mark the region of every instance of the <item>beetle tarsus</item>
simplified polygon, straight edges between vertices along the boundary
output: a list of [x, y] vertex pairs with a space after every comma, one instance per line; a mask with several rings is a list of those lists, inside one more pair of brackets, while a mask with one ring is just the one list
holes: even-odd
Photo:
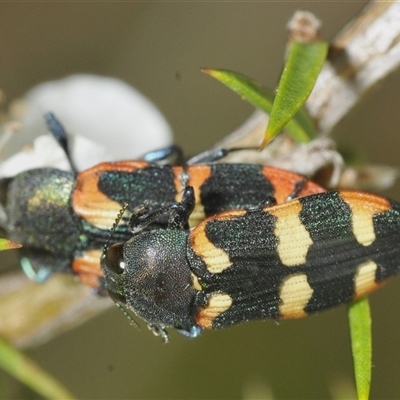
[[44, 115], [46, 122], [47, 126], [53, 136], [64, 152], [67, 158], [71, 168], [74, 173], [78, 171], [73, 160], [72, 159], [68, 143], [68, 140], [66, 132], [64, 128], [58, 120], [53, 113], [49, 112]]

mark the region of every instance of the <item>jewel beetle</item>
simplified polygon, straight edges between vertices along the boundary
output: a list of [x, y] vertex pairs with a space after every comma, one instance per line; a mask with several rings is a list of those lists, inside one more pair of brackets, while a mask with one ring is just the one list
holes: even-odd
[[170, 223], [167, 229], [145, 231], [145, 226], [152, 221], [154, 215], [141, 216], [140, 222], [134, 215], [132, 222], [132, 238], [126, 242], [106, 246], [101, 261], [107, 289], [116, 302], [129, 309], [146, 321], [155, 333], [161, 333], [167, 341], [167, 328], [175, 328], [189, 337], [195, 337], [204, 329], [218, 329], [251, 320], [271, 318], [277, 320], [299, 318], [349, 302], [364, 296], [378, 288], [399, 271], [400, 263], [400, 204], [380, 196], [358, 191], [334, 191], [309, 195], [278, 205], [273, 197], [266, 198], [258, 207], [222, 212], [206, 219], [192, 229], [184, 229], [195, 203], [195, 190], [187, 187], [182, 201], [158, 211], [168, 214]]
[[[10, 179], [0, 181], [0, 198], [4, 212], [0, 222], [10, 239], [22, 244], [23, 260], [45, 277], [54, 271], [75, 272], [84, 284], [100, 289], [102, 274], [99, 263], [103, 247], [116, 216], [124, 203], [128, 202], [128, 214], [146, 202], [150, 211], [175, 203], [181, 197], [184, 175], [188, 184], [194, 187], [197, 201], [188, 223], [193, 227], [206, 217], [222, 211], [256, 206], [265, 196], [273, 196], [282, 203], [292, 196], [300, 196], [325, 191], [322, 187], [294, 173], [265, 166], [246, 164], [227, 164], [213, 163], [188, 166], [184, 170], [181, 166], [161, 165], [144, 161], [123, 161], [102, 163], [78, 173], [51, 168], [42, 168], [25, 171]], [[128, 241], [130, 234], [126, 219], [121, 222], [113, 236], [113, 241]], [[161, 216], [152, 226], [165, 227], [168, 222]]]
[[[20, 173], [14, 177], [0, 180], [0, 226], [6, 230], [7, 235], [23, 245], [21, 263], [25, 272], [35, 280], [43, 281], [53, 272], [74, 272], [84, 284], [92, 287], [99, 292], [103, 291], [103, 280], [99, 262], [103, 246], [109, 234], [109, 228], [123, 204], [127, 201], [129, 213], [145, 203], [149, 211], [172, 204], [180, 199], [183, 187], [188, 184], [193, 186], [198, 200], [188, 222], [190, 226], [195, 226], [207, 216], [222, 211], [254, 206], [266, 196], [274, 196], [280, 203], [290, 198], [324, 191], [323, 188], [299, 175], [279, 169], [249, 164], [218, 164], [211, 162], [223, 158], [227, 153], [243, 149], [220, 149], [203, 152], [185, 163], [182, 152], [177, 145], [147, 153], [142, 161], [105, 162], [81, 172], [76, 171], [69, 149], [68, 137], [62, 125], [52, 113], [46, 113], [45, 118], [49, 130], [69, 161], [72, 172], [51, 168], [37, 168]], [[130, 233], [125, 219], [118, 226], [111, 240], [124, 241], [129, 239]], [[151, 227], [167, 227], [167, 221], [161, 217], [153, 222]], [[173, 160], [176, 164], [161, 164]]]

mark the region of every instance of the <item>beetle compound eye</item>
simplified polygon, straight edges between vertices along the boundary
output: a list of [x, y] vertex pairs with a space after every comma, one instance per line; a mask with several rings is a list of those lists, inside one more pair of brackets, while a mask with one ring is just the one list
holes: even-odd
[[105, 265], [112, 271], [118, 274], [122, 274], [125, 270], [125, 263], [123, 260], [123, 243], [118, 243], [109, 247], [109, 248], [106, 253], [105, 260]]

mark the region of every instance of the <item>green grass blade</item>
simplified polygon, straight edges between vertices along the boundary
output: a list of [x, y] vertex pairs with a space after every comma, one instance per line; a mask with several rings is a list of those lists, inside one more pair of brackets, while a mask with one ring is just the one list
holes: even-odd
[[76, 399], [72, 394], [67, 391], [60, 383], [26, 356], [7, 343], [7, 342], [0, 338], [0, 367], [42, 396], [47, 399]]
[[309, 43], [293, 42], [290, 46], [288, 54], [278, 87], [275, 99], [266, 131], [264, 140], [261, 146], [262, 148], [277, 135], [301, 108], [304, 104], [311, 92], [314, 86], [319, 73], [327, 56], [328, 44], [322, 40]]
[[369, 302], [367, 298], [364, 298], [350, 304], [348, 312], [354, 367], [356, 387], [357, 387], [358, 400], [367, 400], [369, 397], [371, 378], [372, 346], [371, 331], [371, 320]]
[[0, 251], [6, 250], [19, 248], [22, 247], [20, 244], [13, 242], [7, 239], [1, 238], [0, 239]]
[[219, 69], [202, 69], [201, 71], [213, 77], [231, 89], [241, 97], [249, 102], [256, 107], [268, 113], [270, 113], [275, 95], [273, 91], [263, 88], [255, 81], [241, 74], [232, 71]]
[[[213, 77], [225, 85], [254, 106], [269, 114], [271, 113], [272, 108], [275, 95], [274, 91], [266, 89], [253, 80], [238, 73], [226, 70], [208, 69], [202, 69], [203, 72]], [[286, 130], [291, 137], [297, 142], [306, 142], [317, 135], [316, 133], [313, 122], [304, 109], [301, 109], [291, 121], [286, 125]]]

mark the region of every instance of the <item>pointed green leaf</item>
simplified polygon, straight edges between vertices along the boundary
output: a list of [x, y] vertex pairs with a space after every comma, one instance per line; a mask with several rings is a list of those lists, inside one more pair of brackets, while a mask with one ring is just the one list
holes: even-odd
[[310, 94], [315, 84], [317, 78], [326, 58], [328, 48], [328, 44], [322, 40], [310, 43], [292, 42], [289, 48], [288, 54], [278, 87], [275, 99], [266, 131], [264, 140], [260, 148], [262, 148], [278, 134], [301, 108]]
[[75, 399], [75, 397], [70, 393], [55, 379], [26, 356], [7, 343], [6, 341], [0, 338], [0, 367], [22, 382], [45, 398], [50, 399]]
[[[208, 69], [202, 69], [203, 72], [213, 77], [228, 87], [244, 99], [256, 107], [269, 114], [271, 113], [275, 93], [271, 90], [262, 87], [255, 81], [241, 74], [226, 70]], [[296, 142], [307, 142], [317, 135], [316, 133], [313, 122], [305, 110], [301, 109], [291, 121], [286, 125], [286, 130]]]
[[1, 238], [0, 239], [0, 251], [6, 250], [19, 248], [22, 247], [20, 244], [13, 242], [7, 239]]
[[202, 69], [201, 71], [213, 77], [231, 89], [244, 99], [251, 103], [253, 105], [268, 113], [271, 111], [274, 97], [274, 91], [263, 88], [255, 81], [241, 74], [229, 70], [209, 69]]
[[371, 331], [371, 320], [369, 302], [367, 298], [364, 298], [350, 304], [348, 312], [354, 367], [356, 385], [359, 400], [368, 400], [369, 397], [371, 378], [372, 346]]

